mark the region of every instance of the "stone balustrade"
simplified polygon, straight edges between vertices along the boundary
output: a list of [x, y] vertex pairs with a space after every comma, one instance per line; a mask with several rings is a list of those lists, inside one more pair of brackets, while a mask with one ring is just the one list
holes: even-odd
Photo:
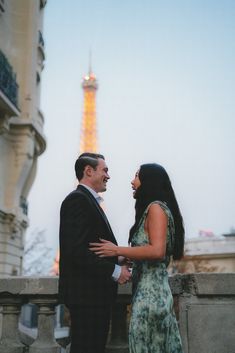
[[[235, 353], [235, 273], [211, 274], [202, 273], [200, 274], [175, 275], [170, 278], [170, 284], [174, 298], [175, 308], [184, 347], [184, 353]], [[57, 291], [58, 279], [54, 277], [42, 277], [38, 278], [26, 277], [10, 277], [8, 278], [0, 278], [0, 353], [56, 353], [69, 352], [68, 340], [55, 339], [55, 309], [57, 305]], [[120, 286], [116, 305], [114, 309], [107, 348], [107, 353], [128, 353], [127, 331], [131, 297], [131, 284]], [[31, 336], [22, 331], [22, 327], [19, 323], [19, 317], [22, 306], [27, 303], [31, 303], [36, 305], [38, 309], [38, 326], [35, 334]]]

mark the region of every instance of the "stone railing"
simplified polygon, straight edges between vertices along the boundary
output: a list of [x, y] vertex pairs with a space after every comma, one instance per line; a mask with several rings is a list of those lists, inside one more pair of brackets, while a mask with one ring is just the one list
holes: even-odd
[[[200, 274], [176, 275], [170, 278], [170, 284], [174, 298], [175, 309], [178, 320], [184, 348], [184, 353], [235, 353], [235, 339], [234, 331], [235, 325], [235, 274], [207, 274]], [[7, 278], [0, 278], [0, 353], [56, 353], [69, 352], [68, 339], [55, 339], [55, 310], [57, 303], [57, 289], [58, 279], [54, 277], [33, 278], [29, 277], [11, 277]], [[120, 286], [118, 298], [113, 314], [109, 340], [107, 346], [107, 353], [128, 353], [127, 331], [131, 297], [131, 289], [130, 285]], [[20, 308], [26, 303], [35, 304], [38, 308], [38, 326], [33, 335], [26, 334], [19, 323]]]

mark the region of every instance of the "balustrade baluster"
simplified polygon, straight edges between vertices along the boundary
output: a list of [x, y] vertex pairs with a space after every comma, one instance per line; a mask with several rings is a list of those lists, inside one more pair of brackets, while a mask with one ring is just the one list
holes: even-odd
[[9, 297], [10, 298], [0, 298], [0, 305], [1, 309], [0, 311], [1, 317], [0, 330], [1, 328], [0, 349], [0, 353], [23, 353], [26, 351], [26, 347], [20, 340], [18, 328], [19, 315], [21, 310], [22, 300], [17, 298], [13, 298]]
[[61, 347], [57, 343], [54, 337], [54, 327], [55, 311], [55, 307], [57, 303], [55, 299], [34, 299], [30, 301], [38, 306], [38, 334], [36, 339], [33, 344], [29, 348], [29, 353], [61, 353]]

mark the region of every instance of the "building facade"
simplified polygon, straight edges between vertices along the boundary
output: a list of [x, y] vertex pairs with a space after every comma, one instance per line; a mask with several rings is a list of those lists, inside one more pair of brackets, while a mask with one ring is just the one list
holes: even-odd
[[0, 275], [20, 275], [22, 271], [22, 260], [24, 245], [24, 236], [28, 224], [27, 207], [27, 197], [35, 176], [38, 156], [44, 152], [46, 144], [43, 132], [44, 117], [40, 109], [40, 89], [41, 75], [44, 65], [45, 56], [42, 30], [43, 24], [43, 16], [46, 0], [0, 0]]
[[214, 272], [219, 273], [235, 273], [235, 233], [231, 233], [220, 236], [199, 237], [186, 240], [185, 247], [185, 254], [182, 260], [174, 262], [170, 267], [170, 273], [174, 272], [185, 273]]

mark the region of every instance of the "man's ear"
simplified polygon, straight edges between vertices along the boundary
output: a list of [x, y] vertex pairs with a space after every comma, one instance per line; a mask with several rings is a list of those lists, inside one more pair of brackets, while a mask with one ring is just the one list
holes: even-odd
[[84, 175], [88, 176], [89, 178], [92, 174], [93, 168], [89, 165], [87, 165], [84, 170]]

